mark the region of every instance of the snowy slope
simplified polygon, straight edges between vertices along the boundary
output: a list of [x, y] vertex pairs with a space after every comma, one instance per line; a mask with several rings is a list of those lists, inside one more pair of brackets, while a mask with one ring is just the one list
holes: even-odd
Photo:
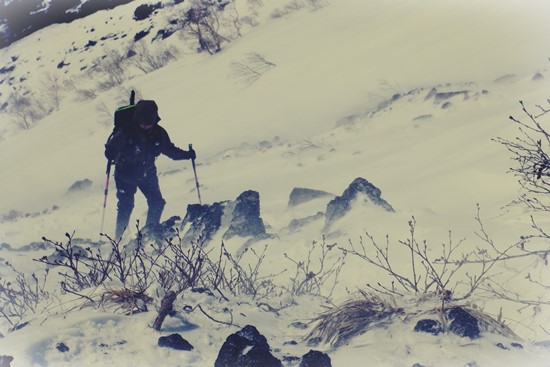
[[[285, 6], [291, 2], [237, 0], [240, 16], [256, 16], [258, 27], [243, 26], [242, 36], [226, 44], [219, 55], [196, 54], [195, 46], [177, 34], [163, 41], [180, 49], [180, 59], [146, 76], [133, 69], [122, 90], [97, 91], [96, 99], [77, 99], [73, 88], [94, 88], [95, 79], [80, 79], [107, 48], [125, 49], [136, 32], [152, 27], [146, 43], [186, 6], [166, 7], [149, 20], [138, 22], [131, 19], [138, 1], [73, 22], [44, 29], [0, 51], [2, 65], [17, 65], [10, 77], [23, 82], [0, 84], [2, 99], [14, 89], [40, 91], [44, 71], [74, 82], [73, 87], [63, 90], [60, 107], [29, 130], [18, 131], [4, 112], [0, 146], [1, 202], [0, 242], [17, 249], [44, 237], [63, 242], [65, 231], [97, 242], [101, 221], [105, 174], [103, 144], [111, 129], [109, 116], [97, 109], [104, 104], [111, 111], [121, 104], [131, 87], [159, 104], [162, 123], [176, 144], [184, 149], [191, 142], [196, 150], [203, 203], [232, 200], [249, 188], [260, 192], [262, 218], [275, 238], [254, 243], [256, 250], [270, 245], [265, 272], [276, 274], [291, 265], [282, 255], [305, 256], [312, 241], [326, 237], [344, 247], [348, 240], [357, 241], [366, 231], [382, 239], [387, 233], [395, 241], [408, 237], [408, 221], [414, 216], [418, 224], [418, 236], [436, 247], [448, 240], [450, 229], [455, 239], [466, 238], [467, 247], [478, 247], [477, 203], [488, 231], [499, 246], [507, 247], [531, 230], [529, 213], [517, 206], [507, 207], [521, 193], [515, 179], [505, 171], [512, 165], [505, 148], [490, 139], [513, 136], [517, 132], [506, 117], [520, 114], [519, 99], [532, 106], [547, 100], [549, 6], [545, 1], [396, 1], [329, 1], [316, 8], [306, 1], [300, 10]], [[7, 334], [0, 340], [0, 353], [16, 356], [12, 365], [159, 365], [212, 366], [225, 337], [238, 329], [215, 323], [196, 312], [186, 316], [186, 321], [168, 319], [164, 332], [180, 332], [195, 345], [195, 352], [184, 354], [155, 347], [158, 334], [148, 327], [154, 319], [153, 312], [126, 317], [108, 309], [72, 311], [64, 319], [57, 315], [78, 304], [72, 303], [38, 316], [29, 327]], [[495, 346], [498, 336], [472, 341], [448, 335], [435, 337], [400, 331], [401, 324], [370, 332], [337, 351], [325, 346], [335, 366], [363, 364], [367, 354], [377, 366], [444, 366], [549, 365], [550, 351], [534, 341], [548, 339], [550, 312], [547, 308], [508, 305], [502, 306], [509, 325], [526, 342], [523, 349], [503, 350]], [[305, 298], [277, 315], [233, 299], [227, 306], [205, 296], [186, 293], [182, 304], [200, 304], [225, 320], [224, 307], [233, 308], [236, 325], [255, 324], [274, 348], [300, 356], [310, 349], [305, 345], [283, 346], [284, 342], [305, 336], [302, 330], [287, 330], [291, 321], [306, 321], [323, 311], [318, 299]], [[324, 233], [322, 220], [315, 220], [294, 233], [287, 230], [290, 221], [326, 210], [327, 199], [288, 209], [288, 196], [294, 187], [307, 187], [340, 195], [356, 177], [364, 177], [382, 190], [382, 195], [397, 211], [391, 214], [362, 204]], [[198, 202], [190, 162], [175, 162], [162, 157], [158, 159], [161, 187], [167, 203], [163, 218], [185, 214], [187, 204]], [[332, 299], [337, 304], [357, 289], [384, 276], [355, 259], [349, 259]], [[541, 279], [548, 276], [547, 268], [542, 260], [521, 263], [498, 272], [497, 279], [531, 298], [548, 299], [549, 294], [536, 294], [521, 282], [527, 268]], [[251, 53], [258, 53], [276, 65], [248, 86], [235, 74], [232, 63], [244, 60]], [[44, 250], [23, 252], [2, 250], [0, 257], [29, 272], [42, 268], [30, 259], [50, 253]], [[116, 203], [112, 181], [104, 232], [113, 233]], [[502, 303], [480, 297], [475, 304], [496, 316]], [[66, 194], [75, 180], [92, 179], [92, 188], [78, 193]], [[145, 217], [147, 206], [138, 193], [132, 220]], [[242, 238], [226, 241], [227, 248], [236, 252], [242, 249]], [[69, 353], [60, 353], [54, 348], [58, 342], [72, 343]], [[85, 45], [106, 35], [109, 39], [85, 50]], [[14, 275], [4, 266], [0, 271], [4, 279]], [[459, 94], [436, 97], [431, 91]], [[536, 217], [541, 226], [549, 222], [544, 216]], [[70, 65], [58, 70], [60, 61]]]

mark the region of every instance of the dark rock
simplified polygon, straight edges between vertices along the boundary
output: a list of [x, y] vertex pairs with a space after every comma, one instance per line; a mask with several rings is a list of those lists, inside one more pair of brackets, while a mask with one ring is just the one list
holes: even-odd
[[505, 346], [501, 343], [500, 342], [496, 344], [497, 347], [504, 350], [509, 350], [509, 348]]
[[425, 99], [426, 100], [430, 99], [436, 96], [437, 92], [438, 94], [437, 88], [433, 87], [426, 96]]
[[266, 338], [258, 332], [254, 326], [248, 325], [239, 331], [227, 337], [219, 352], [218, 356], [213, 367], [282, 367], [281, 361], [276, 358], [271, 354], [269, 345]]
[[97, 41], [89, 40], [87, 44], [83, 47], [86, 49], [87, 49], [96, 45], [97, 43]]
[[329, 193], [324, 191], [305, 188], [294, 188], [290, 194], [288, 203], [288, 207], [293, 207], [303, 203], [308, 202], [315, 199], [329, 197], [334, 197], [335, 195]]
[[296, 365], [301, 359], [300, 357], [294, 356], [283, 356], [282, 359], [283, 362], [290, 366]]
[[469, 98], [469, 92], [464, 90], [464, 91], [441, 92], [436, 93], [434, 99], [434, 103], [439, 103], [460, 95], [462, 95], [464, 99], [464, 100]]
[[14, 357], [5, 355], [0, 355], [0, 367], [11, 367], [11, 363], [14, 359]]
[[159, 2], [155, 4], [144, 4], [137, 7], [134, 12], [134, 16], [133, 19], [137, 21], [139, 21], [144, 20], [148, 18], [152, 15], [154, 11], [163, 7], [161, 2]]
[[319, 351], [311, 350], [303, 356], [301, 361], [299, 367], [332, 367], [330, 357], [326, 354]]
[[4, 67], [0, 68], [0, 74], [7, 74], [13, 71], [13, 69], [14, 71], [16, 67], [17, 66], [13, 65], [9, 67]]
[[210, 289], [203, 287], [195, 287], [197, 288], [192, 288], [191, 291], [193, 293], [205, 294], [211, 296], [213, 296], [214, 295], [212, 291]]
[[65, 353], [69, 351], [70, 350], [68, 346], [65, 344], [61, 342], [56, 345], [56, 349], [60, 352]]
[[53, 245], [45, 241], [41, 241], [43, 242], [33, 242], [29, 244], [23, 246], [18, 249], [18, 251], [24, 252], [31, 251], [45, 250], [53, 248]]
[[10, 244], [4, 243], [0, 243], [0, 250], [12, 251], [13, 249]]
[[511, 346], [518, 349], [523, 349], [523, 345], [519, 343], [514, 342], [510, 344], [512, 345]]
[[427, 367], [419, 363], [416, 363], [411, 366], [413, 367]]
[[354, 199], [356, 199], [359, 194], [364, 194], [370, 202], [383, 208], [389, 212], [394, 212], [394, 210], [390, 204], [381, 198], [381, 190], [363, 178], [356, 178], [344, 192], [342, 196], [338, 196], [328, 203], [325, 216], [326, 217], [325, 224], [325, 229], [327, 229], [333, 222], [342, 217], [351, 209], [351, 204]]
[[237, 236], [245, 237], [250, 236], [255, 237], [266, 233], [265, 227], [263, 221], [260, 217], [260, 204], [259, 193], [255, 191], [249, 190], [244, 192], [237, 197], [230, 224], [228, 230], [224, 233], [223, 238], [228, 239]]
[[144, 30], [139, 32], [134, 35], [134, 41], [136, 42], [145, 37], [148, 35], [150, 31], [148, 30]]
[[290, 345], [294, 345], [292, 346], [298, 345], [298, 342], [294, 340], [290, 340], [292, 341], [285, 342], [284, 341], [283, 346]]
[[430, 114], [422, 114], [424, 115], [420, 115], [414, 118], [413, 117], [413, 121], [422, 121], [431, 119], [433, 116]]
[[308, 324], [305, 324], [307, 323], [297, 321], [290, 324], [290, 326], [299, 329], [304, 330], [308, 328]]
[[441, 107], [441, 109], [448, 109], [452, 107], [452, 103], [450, 101], [446, 101], [448, 102], [443, 103]]
[[437, 335], [443, 331], [443, 330], [442, 326], [440, 322], [436, 320], [427, 319], [423, 319], [418, 321], [414, 329], [415, 332], [423, 332], [430, 333], [434, 335]]
[[544, 79], [544, 78], [543, 74], [539, 73], [537, 73], [532, 77], [532, 81], [538, 81]]
[[190, 227], [184, 235], [184, 239], [194, 241], [196, 241], [200, 238], [206, 242], [212, 239], [213, 235], [220, 229], [225, 206], [225, 203], [215, 203], [211, 205], [190, 204], [187, 208], [187, 212], [182, 222], [182, 229], [185, 224], [190, 223]]
[[314, 337], [307, 340], [307, 346], [311, 347], [315, 347], [322, 343], [322, 338], [320, 337]]
[[93, 182], [92, 181], [88, 179], [83, 179], [85, 180], [80, 180], [73, 183], [69, 188], [67, 192], [67, 193], [71, 193], [88, 189], [92, 186]]
[[62, 69], [63, 67], [68, 66], [71, 64], [69, 63], [65, 63], [64, 61], [60, 61], [62, 62], [58, 63], [57, 67], [58, 69]]
[[169, 37], [175, 33], [177, 31], [173, 29], [162, 29], [158, 31], [156, 35], [153, 39], [153, 41], [155, 41], [159, 39], [163, 40]]
[[477, 319], [465, 310], [462, 308], [457, 306], [452, 308], [448, 313], [448, 316], [451, 321], [449, 328], [450, 331], [457, 335], [464, 337], [468, 337], [471, 339], [476, 339], [480, 337], [480, 331]]
[[20, 330], [24, 328], [29, 325], [30, 325], [30, 322], [23, 322], [23, 323], [15, 325], [12, 329], [12, 331], [15, 331]]
[[158, 347], [166, 347], [171, 348], [176, 350], [189, 351], [193, 350], [195, 348], [179, 334], [172, 334], [168, 336], [163, 336], [159, 338], [158, 343]]

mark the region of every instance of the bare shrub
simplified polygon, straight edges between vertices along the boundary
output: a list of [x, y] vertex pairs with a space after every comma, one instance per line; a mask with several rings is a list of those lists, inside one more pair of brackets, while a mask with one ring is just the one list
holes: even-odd
[[307, 3], [309, 7], [315, 10], [320, 9], [329, 5], [329, 1], [327, 0], [307, 0]]
[[116, 311], [118, 310], [122, 310], [124, 314], [130, 315], [141, 312], [147, 311], [147, 304], [152, 302], [154, 300], [143, 291], [126, 288], [111, 288], [104, 291], [101, 295], [100, 304], [114, 306]]
[[124, 67], [125, 56], [117, 49], [106, 49], [105, 54], [97, 60], [96, 70], [103, 74], [105, 78], [97, 84], [101, 90], [107, 90], [122, 85], [126, 78]]
[[82, 101], [92, 100], [96, 98], [97, 97], [97, 93], [92, 89], [76, 89], [76, 92], [75, 90], [77, 100]]
[[[308, 252], [307, 259], [301, 260], [294, 260], [285, 253], [284, 257], [295, 265], [295, 272], [291, 279], [291, 285], [288, 293], [294, 296], [298, 296], [307, 294], [323, 296], [329, 298], [331, 297], [339, 281], [339, 275], [345, 264], [345, 253], [332, 260], [329, 259], [329, 255], [336, 245], [335, 243], [330, 245], [326, 243], [326, 239], [324, 235], [320, 244], [314, 241]], [[314, 263], [314, 256], [318, 257]]]
[[304, 8], [306, 5], [303, 1], [299, 0], [293, 0], [285, 5], [283, 8], [278, 8], [274, 10], [271, 14], [271, 18], [274, 19], [281, 18], [293, 12]]
[[46, 289], [46, 283], [48, 275], [48, 271], [40, 278], [33, 272], [30, 277], [17, 270], [12, 266], [8, 264], [15, 275], [15, 279], [10, 281], [0, 278], [0, 313], [1, 317], [8, 321], [10, 325], [15, 328], [19, 325], [26, 315], [36, 313], [41, 302], [51, 300], [51, 295]]
[[62, 83], [57, 76], [51, 73], [47, 73], [44, 77], [42, 81], [41, 95], [44, 101], [45, 100], [47, 105], [54, 109], [59, 108], [61, 101], [60, 92], [62, 88]]
[[214, 54], [221, 51], [221, 46], [223, 42], [228, 42], [229, 40], [221, 34], [221, 13], [228, 2], [224, 2], [220, 3], [213, 0], [196, 0], [186, 12], [181, 22], [181, 25], [187, 35], [199, 42], [199, 51], [206, 51], [210, 54]]
[[171, 61], [177, 58], [178, 52], [175, 47], [169, 47], [165, 45], [147, 47], [143, 41], [134, 44], [131, 49], [136, 53], [132, 57], [128, 59], [128, 64], [137, 68], [146, 74], [153, 71], [161, 68], [167, 65]]
[[[536, 113], [531, 112], [522, 101], [519, 101], [526, 119], [520, 119], [510, 116], [509, 118], [517, 127], [519, 131], [519, 136], [512, 140], [503, 138], [496, 138], [495, 141], [505, 146], [508, 151], [512, 153], [512, 158], [516, 163], [515, 167], [510, 168], [510, 172], [516, 176], [520, 185], [525, 190], [524, 194], [520, 197], [520, 201], [528, 207], [536, 210], [545, 211], [550, 211], [550, 203], [548, 199], [550, 192], [550, 134], [540, 119], [546, 116], [550, 111], [550, 106], [545, 107], [538, 105], [536, 107], [539, 111]], [[550, 99], [547, 103], [550, 105]]]
[[250, 85], [256, 81], [263, 75], [271, 69], [277, 65], [269, 61], [262, 55], [256, 52], [247, 54], [244, 60], [232, 62], [231, 65], [233, 76], [241, 82], [246, 85]]
[[[208, 258], [209, 280], [207, 284], [211, 284], [217, 290], [221, 292], [229, 292], [233, 295], [246, 295], [250, 296], [254, 299], [260, 300], [278, 293], [279, 288], [273, 281], [275, 274], [262, 275], [260, 271], [263, 262], [266, 256], [268, 246], [266, 245], [261, 253], [256, 252], [253, 248], [249, 248], [236, 257], [227, 251], [223, 242], [220, 248], [220, 254], [215, 262]], [[253, 258], [250, 262], [244, 263], [243, 258], [246, 253], [252, 254]]]
[[[232, 30], [234, 34], [234, 37], [242, 37], [241, 29], [243, 23], [237, 8], [235, 4], [235, 0], [230, 0], [229, 4], [226, 5], [224, 9], [224, 17], [222, 18], [221, 25], [228, 29]], [[249, 24], [248, 19], [245, 20], [245, 24]]]
[[18, 92], [12, 92], [8, 98], [6, 111], [13, 117], [15, 123], [22, 128], [29, 129], [38, 121], [48, 115], [48, 110], [45, 104], [29, 92], [24, 93], [22, 94]]

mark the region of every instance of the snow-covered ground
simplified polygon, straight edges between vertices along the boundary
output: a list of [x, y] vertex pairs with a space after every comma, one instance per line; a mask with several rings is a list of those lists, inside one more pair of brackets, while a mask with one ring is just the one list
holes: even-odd
[[[547, 103], [549, 13], [548, 1], [421, 1], [343, 0], [315, 1], [235, 0], [240, 17], [253, 16], [258, 26], [242, 25], [241, 33], [216, 54], [196, 53], [196, 46], [176, 33], [162, 42], [179, 49], [180, 57], [163, 68], [145, 75], [132, 68], [123, 87], [100, 92], [91, 65], [108, 49], [125, 49], [137, 32], [152, 27], [145, 44], [187, 5], [167, 6], [149, 20], [134, 22], [131, 15], [141, 0], [67, 24], [50, 26], [0, 51], [1, 67], [16, 66], [0, 85], [2, 103], [14, 89], [42, 90], [47, 72], [71, 83], [60, 91], [60, 107], [29, 130], [19, 130], [3, 112], [0, 142], [0, 243], [4, 243], [0, 256], [27, 274], [40, 274], [44, 267], [31, 259], [51, 254], [52, 250], [16, 251], [44, 237], [63, 242], [66, 231], [86, 240], [99, 241], [105, 180], [104, 143], [112, 128], [110, 115], [134, 87], [142, 98], [157, 101], [162, 122], [175, 144], [185, 149], [191, 142], [197, 153], [197, 170], [203, 203], [233, 200], [246, 189], [260, 192], [261, 216], [273, 238], [256, 242], [251, 246], [260, 252], [268, 245], [263, 271], [273, 275], [280, 284], [288, 283], [293, 264], [284, 256], [305, 259], [313, 241], [337, 243], [334, 252], [368, 233], [383, 242], [387, 234], [392, 242], [409, 238], [409, 220], [416, 218], [416, 237], [436, 250], [443, 242], [464, 240], [466, 250], [481, 246], [478, 207], [484, 228], [501, 250], [532, 232], [530, 212], [520, 206], [509, 206], [521, 193], [515, 178], [506, 172], [513, 163], [505, 148], [491, 139], [514, 137], [518, 129], [508, 119], [509, 114], [521, 117], [520, 99], [530, 106]], [[15, 356], [12, 366], [151, 365], [212, 366], [225, 338], [240, 328], [212, 321], [196, 309], [182, 318], [168, 318], [160, 334], [151, 328], [160, 299], [156, 298], [149, 312], [126, 316], [109, 307], [80, 307], [82, 303], [61, 295], [41, 312], [27, 317], [31, 324], [13, 333], [3, 317], [0, 354]], [[411, 332], [415, 322], [403, 318], [386, 327], [371, 330], [336, 350], [325, 344], [314, 348], [329, 353], [333, 366], [413, 366], [550, 366], [549, 306], [508, 303], [479, 295], [467, 300], [496, 318], [500, 311], [507, 325], [520, 337], [523, 348], [498, 349], [497, 342], [509, 346], [512, 340], [489, 334], [475, 341], [448, 334], [436, 336]], [[295, 321], [307, 322], [327, 309], [324, 298], [297, 296], [294, 305], [274, 314], [245, 296], [224, 301], [202, 294], [186, 292], [177, 301], [178, 308], [200, 305], [217, 319], [241, 326], [252, 323], [265, 335], [276, 356], [302, 355], [312, 348], [305, 343], [284, 345], [291, 340], [300, 341], [308, 331], [289, 327]], [[293, 232], [286, 229], [291, 221], [326, 211], [327, 198], [290, 208], [287, 204], [292, 188], [305, 187], [340, 195], [357, 176], [372, 182], [396, 211], [392, 214], [370, 204], [356, 203], [352, 211], [327, 229], [319, 218]], [[161, 189], [167, 201], [163, 219], [185, 215], [187, 204], [198, 203], [191, 163], [158, 158]], [[550, 300], [548, 288], [533, 286], [525, 277], [544, 282], [549, 273], [544, 259], [529, 258], [493, 270], [496, 281], [528, 299]], [[337, 305], [368, 284], [388, 280], [384, 273], [349, 255], [331, 299]], [[254, 52], [273, 64], [255, 81], [246, 83], [233, 66]], [[155, 345], [159, 336], [179, 332], [196, 347], [192, 352], [172, 351]], [[116, 201], [112, 179], [103, 232], [114, 233]], [[137, 194], [132, 220], [144, 219], [147, 208], [142, 196]], [[71, 194], [66, 191], [76, 180], [91, 179], [92, 187]], [[229, 251], [238, 253], [247, 239], [233, 238], [224, 242]], [[6, 266], [0, 266], [1, 281], [13, 279], [14, 273]], [[96, 98], [82, 99], [75, 90], [95, 89]], [[265, 301], [271, 305], [286, 304], [289, 298], [283, 295]], [[536, 214], [537, 223], [546, 229], [550, 221], [545, 214]], [[64, 354], [55, 349], [63, 341], [70, 349]], [[59, 289], [53, 275], [47, 289]], [[107, 39], [85, 49], [89, 41], [103, 38]], [[405, 268], [409, 260], [403, 257], [395, 262]], [[220, 246], [218, 236], [209, 246]], [[543, 250], [548, 243], [536, 243]]]

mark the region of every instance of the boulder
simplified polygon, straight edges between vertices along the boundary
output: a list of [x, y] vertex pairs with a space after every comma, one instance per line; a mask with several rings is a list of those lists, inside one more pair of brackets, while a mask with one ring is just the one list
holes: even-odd
[[6, 355], [0, 355], [0, 367], [10, 367], [11, 365], [11, 363], [14, 359], [14, 357]]
[[429, 333], [435, 335], [437, 335], [443, 331], [443, 328], [440, 322], [436, 320], [427, 319], [423, 319], [418, 321], [414, 329], [415, 332], [424, 332]]
[[311, 189], [307, 188], [294, 188], [290, 194], [288, 203], [288, 207], [293, 207], [319, 198], [323, 198], [334, 197], [335, 195], [329, 193], [324, 191]]
[[392, 206], [381, 197], [381, 190], [363, 178], [359, 177], [352, 182], [342, 195], [336, 197], [328, 203], [325, 214], [325, 230], [335, 221], [341, 218], [351, 210], [351, 204], [359, 195], [363, 195], [370, 202], [384, 209], [389, 212], [393, 212], [395, 211]]
[[228, 229], [223, 236], [224, 239], [229, 239], [235, 236], [247, 237], [250, 236], [255, 237], [266, 233], [265, 227], [263, 221], [260, 217], [260, 203], [259, 192], [248, 190], [239, 195], [236, 200], [234, 209], [231, 215], [231, 221]]
[[88, 189], [92, 187], [93, 183], [92, 181], [88, 179], [83, 179], [85, 180], [80, 180], [73, 183], [69, 188], [67, 192], [68, 193], [73, 193], [83, 191]]
[[311, 350], [303, 356], [301, 361], [299, 367], [332, 367], [331, 361], [330, 357], [326, 354], [319, 351]]
[[273, 356], [270, 351], [270, 347], [265, 337], [259, 333], [257, 329], [252, 325], [248, 325], [239, 331], [227, 337], [218, 354], [214, 367], [283, 367], [281, 361]]
[[220, 229], [225, 206], [225, 202], [216, 202], [215, 204], [209, 205], [192, 204], [187, 206], [187, 212], [182, 222], [182, 227], [188, 223], [190, 223], [190, 227], [184, 236], [184, 239], [194, 241], [200, 238], [206, 242], [210, 241], [216, 232]]
[[193, 350], [195, 348], [179, 334], [172, 334], [168, 336], [163, 336], [159, 338], [158, 343], [158, 347], [166, 347], [171, 348], [176, 350], [189, 351]]
[[260, 216], [260, 202], [259, 193], [255, 191], [249, 190], [240, 194], [235, 201], [230, 201], [216, 202], [210, 205], [202, 205], [196, 204], [188, 205], [186, 214], [181, 224], [181, 229], [188, 228], [183, 235], [184, 240], [196, 241], [200, 239], [205, 243], [210, 241], [218, 231], [223, 231], [223, 239], [229, 239], [235, 236], [259, 238], [266, 235], [266, 231], [263, 221]]
[[453, 333], [462, 337], [468, 337], [471, 339], [476, 339], [480, 337], [480, 330], [477, 319], [464, 309], [460, 307], [456, 306], [449, 310], [447, 315], [451, 322], [449, 326], [449, 331], [453, 332]]

